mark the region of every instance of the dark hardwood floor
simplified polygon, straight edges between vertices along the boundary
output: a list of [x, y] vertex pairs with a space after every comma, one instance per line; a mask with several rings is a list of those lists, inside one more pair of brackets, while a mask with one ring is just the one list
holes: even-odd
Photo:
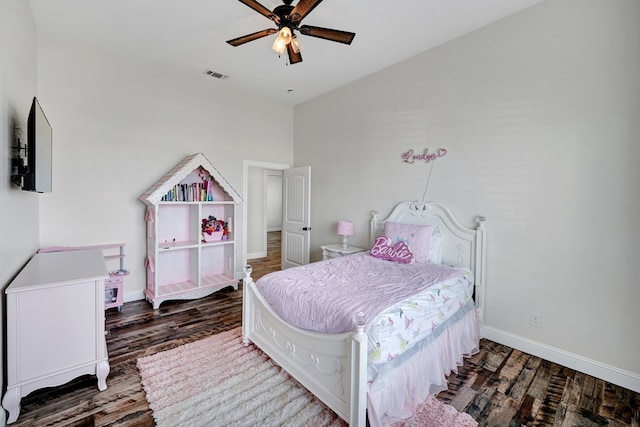
[[[241, 325], [242, 289], [237, 290], [228, 289], [199, 300], [163, 303], [157, 311], [144, 301], [126, 303], [121, 312], [111, 308], [106, 315], [107, 341], [111, 371], [107, 380], [108, 390], [98, 392], [95, 377], [84, 376], [62, 386], [39, 390], [24, 398], [20, 416], [14, 426], [154, 426], [153, 417], [145, 398], [136, 364], [137, 358], [182, 345]], [[438, 398], [471, 415], [483, 426], [635, 426], [640, 426], [640, 394], [490, 341], [482, 339], [480, 352], [466, 361], [457, 374], [451, 374], [448, 390], [439, 394]], [[269, 233], [268, 257], [250, 261], [254, 271], [254, 279], [280, 268], [280, 246], [279, 233]]]

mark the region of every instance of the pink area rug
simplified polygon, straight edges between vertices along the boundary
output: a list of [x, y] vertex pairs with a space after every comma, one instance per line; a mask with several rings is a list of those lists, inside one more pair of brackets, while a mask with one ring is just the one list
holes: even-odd
[[[270, 360], [265, 354], [253, 345], [245, 346], [241, 338], [241, 328], [236, 328], [184, 346], [138, 359], [137, 363], [144, 389], [158, 427], [193, 426], [347, 426], [345, 422]], [[397, 424], [393, 427], [444, 426], [476, 427], [477, 423], [467, 414], [457, 412], [455, 408], [430, 397], [415, 416], [403, 424]]]

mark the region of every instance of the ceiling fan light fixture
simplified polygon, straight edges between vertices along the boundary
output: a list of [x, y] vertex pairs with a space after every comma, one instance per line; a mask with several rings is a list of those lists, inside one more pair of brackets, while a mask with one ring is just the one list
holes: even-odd
[[279, 37], [281, 37], [286, 45], [287, 44], [291, 41], [292, 36], [292, 32], [290, 28], [285, 26], [286, 27], [282, 27], [279, 33]]
[[276, 52], [280, 55], [281, 55], [285, 52], [287, 44], [284, 39], [280, 36], [278, 36], [274, 42], [272, 46], [272, 50]]
[[291, 45], [295, 53], [299, 53], [302, 51], [303, 47], [302, 43], [301, 42], [298, 38], [297, 36], [293, 35], [291, 41]]

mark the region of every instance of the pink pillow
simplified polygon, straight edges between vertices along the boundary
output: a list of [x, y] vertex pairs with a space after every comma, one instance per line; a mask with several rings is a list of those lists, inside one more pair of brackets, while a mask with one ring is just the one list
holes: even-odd
[[435, 226], [431, 225], [419, 225], [385, 222], [384, 229], [384, 235], [388, 237], [393, 242], [397, 242], [404, 241], [411, 249], [415, 256], [415, 262], [420, 263], [425, 263], [429, 261], [431, 238]]
[[384, 236], [377, 237], [374, 245], [371, 249], [370, 254], [374, 257], [385, 260], [389, 260], [394, 262], [410, 264], [414, 262], [415, 258], [409, 247], [406, 243], [401, 241], [394, 244], [392, 242], [388, 237]]

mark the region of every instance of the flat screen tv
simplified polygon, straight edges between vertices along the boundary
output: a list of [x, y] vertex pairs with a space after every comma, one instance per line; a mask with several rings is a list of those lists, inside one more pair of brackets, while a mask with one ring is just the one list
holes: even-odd
[[27, 172], [23, 174], [22, 189], [28, 191], [42, 192], [52, 192], [52, 128], [39, 103], [36, 97], [34, 97], [29, 113], [27, 127]]

